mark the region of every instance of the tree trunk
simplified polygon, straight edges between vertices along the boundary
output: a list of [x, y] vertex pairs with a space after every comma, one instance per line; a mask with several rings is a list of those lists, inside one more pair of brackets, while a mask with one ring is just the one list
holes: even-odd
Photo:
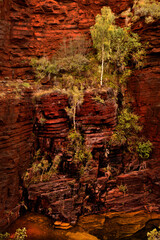
[[75, 119], [76, 111], [76, 107], [75, 105], [73, 112], [74, 110], [73, 116], [73, 120], [74, 130], [76, 130], [76, 123]]
[[101, 73], [101, 82], [100, 80], [101, 87], [103, 83], [103, 79], [104, 65], [104, 43], [102, 46], [102, 60]]

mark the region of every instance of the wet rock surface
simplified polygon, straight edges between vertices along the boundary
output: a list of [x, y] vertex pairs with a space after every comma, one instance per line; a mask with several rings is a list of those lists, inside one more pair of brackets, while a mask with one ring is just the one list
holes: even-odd
[[[146, 239], [147, 232], [154, 228], [159, 226], [160, 220], [156, 220], [160, 218], [159, 214], [152, 213], [148, 214], [143, 211], [137, 211], [139, 212], [129, 213], [120, 212], [118, 213], [112, 213], [97, 215], [81, 216], [76, 226], [68, 230], [61, 230], [54, 228], [53, 221], [45, 216], [38, 214], [32, 213], [28, 213], [24, 216], [20, 218], [13, 224], [12, 224], [8, 230], [12, 235], [17, 228], [21, 228], [25, 226], [27, 230], [28, 240], [32, 239], [35, 240], [47, 239], [58, 240], [81, 240], [79, 239], [88, 240], [97, 240], [95, 239], [104, 240], [109, 240], [128, 239], [132, 240], [136, 238], [138, 240], [142, 240]], [[138, 232], [138, 235], [134, 234]]]

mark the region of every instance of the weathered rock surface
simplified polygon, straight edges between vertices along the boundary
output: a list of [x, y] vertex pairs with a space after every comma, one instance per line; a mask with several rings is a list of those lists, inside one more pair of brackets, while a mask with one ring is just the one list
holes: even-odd
[[[51, 93], [51, 94], [40, 97], [36, 104], [36, 112], [35, 116], [36, 120], [35, 125], [35, 132], [38, 139], [38, 146], [43, 150], [47, 150], [54, 153], [54, 150], [63, 152], [64, 148], [66, 144], [66, 139], [71, 123], [66, 113], [65, 108], [69, 105], [67, 95], [64, 95], [55, 93]], [[80, 126], [82, 133], [84, 136], [86, 146], [92, 150], [95, 148], [99, 148], [103, 147], [105, 141], [109, 141], [116, 123], [117, 108], [117, 104], [113, 98], [113, 93], [111, 89], [101, 92], [101, 96], [104, 101], [104, 104], [94, 100], [94, 94], [91, 92], [86, 92], [84, 96], [84, 101], [82, 105], [77, 111], [76, 118], [77, 125]], [[42, 121], [44, 118], [44, 122]]]
[[[50, 215], [55, 219], [63, 219], [69, 222], [75, 223], [77, 219], [77, 216], [85, 212], [98, 211], [94, 204], [97, 200], [99, 203], [99, 189], [96, 187], [96, 194], [94, 188], [96, 185], [94, 182], [98, 176], [98, 172], [100, 157], [99, 149], [103, 150], [104, 143], [109, 141], [116, 123], [117, 105], [113, 96], [111, 89], [99, 92], [104, 102], [103, 104], [95, 100], [93, 92], [86, 92], [84, 96], [84, 102], [78, 110], [76, 116], [77, 127], [79, 126], [84, 137], [86, 148], [89, 148], [97, 158], [91, 162], [91, 168], [86, 174], [82, 175], [79, 183], [77, 183], [76, 179], [69, 179], [65, 176], [58, 178], [46, 183], [31, 184], [28, 188], [29, 199], [31, 202], [31, 206], [40, 212], [44, 212], [49, 215]], [[52, 93], [47, 95], [43, 95], [36, 101], [36, 110], [35, 133], [37, 137], [37, 147], [54, 157], [56, 153], [61, 152], [62, 156], [65, 149], [69, 127], [71, 124], [64, 108], [68, 106], [68, 99], [66, 95]], [[104, 177], [103, 180], [97, 180], [98, 185], [102, 182], [101, 190], [105, 191], [107, 177]], [[61, 171], [66, 173], [71, 174], [72, 170], [69, 164]], [[86, 204], [90, 194], [92, 194], [96, 201]], [[46, 119], [43, 122], [42, 119]]]
[[103, 5], [110, 5], [113, 10], [117, 12], [120, 12], [132, 5], [132, 0], [124, 0], [120, 2], [116, 0], [112, 1], [98, 0], [99, 1], [89, 0], [85, 0], [81, 1], [77, 0], [72, 1], [44, 0], [25, 0], [21, 1], [17, 0], [2, 0], [0, 3], [0, 15], [1, 23], [0, 30], [1, 32], [0, 43], [1, 63], [0, 76], [5, 77], [27, 79], [33, 78], [31, 70], [29, 65], [30, 59], [34, 56], [40, 57], [45, 55], [51, 57], [58, 48], [63, 39], [72, 37], [73, 38], [79, 35], [84, 34], [88, 39], [89, 33], [89, 28], [94, 25], [95, 17], [100, 11]]
[[[33, 149], [33, 138], [32, 136], [33, 124], [32, 120], [33, 116], [33, 106], [29, 96], [31, 93], [27, 92], [21, 97], [16, 97], [9, 89], [5, 89], [6, 93], [5, 97], [1, 91], [0, 104], [0, 163], [0, 226], [0, 230], [1, 230], [16, 219], [19, 215], [20, 204], [19, 202], [22, 196], [22, 192], [20, 189], [20, 178], [22, 173], [29, 165]], [[4, 90], [1, 84], [1, 88]]]
[[[159, 41], [160, 37], [159, 22], [147, 25], [141, 20], [133, 26], [133, 30], [138, 32], [144, 42], [149, 40], [150, 44], [147, 56], [147, 62], [144, 69], [136, 70], [129, 84], [130, 93], [134, 98], [134, 106], [139, 115], [144, 126], [143, 133], [154, 143], [154, 152], [151, 159], [145, 163], [137, 165], [132, 172], [124, 173], [124, 165], [118, 148], [107, 160], [114, 169], [113, 179], [100, 169], [104, 167], [100, 163], [104, 156], [101, 152], [105, 140], [109, 140], [113, 129], [116, 123], [116, 103], [103, 92], [102, 96], [105, 101], [104, 105], [93, 100], [91, 93], [86, 93], [83, 105], [77, 113], [76, 120], [81, 125], [86, 144], [93, 152], [96, 164], [94, 171], [90, 172], [86, 183], [83, 177], [79, 184], [65, 176], [47, 183], [41, 183], [29, 186], [29, 196], [31, 207], [40, 212], [44, 212], [54, 218], [62, 218], [70, 222], [75, 222], [79, 214], [96, 213], [102, 211], [133, 211], [144, 209], [149, 212], [160, 211], [160, 202], [159, 198], [160, 186], [160, 114], [160, 96], [159, 92], [160, 86], [159, 78], [160, 70], [159, 64], [160, 48]], [[0, 52], [1, 56], [0, 63], [1, 67], [0, 72], [1, 77], [28, 79], [32, 78], [32, 73], [29, 64], [31, 57], [36, 56], [40, 57], [44, 55], [51, 56], [58, 48], [64, 37], [75, 37], [81, 34], [89, 35], [89, 29], [94, 23], [95, 17], [103, 5], [110, 5], [115, 12], [120, 12], [132, 5], [132, 1], [98, 1], [87, 0], [81, 1], [47, 1], [27, 0], [22, 1], [16, 0], [2, 0], [0, 4], [0, 16], [1, 20], [0, 31]], [[0, 146], [1, 150], [0, 169], [0, 190], [1, 194], [0, 201], [0, 228], [6, 226], [18, 216], [19, 208], [18, 203], [22, 196], [19, 190], [19, 177], [29, 163], [32, 150], [32, 105], [30, 99], [24, 96], [19, 100], [8, 96], [4, 101], [1, 97], [1, 111], [0, 123], [1, 127]], [[36, 119], [35, 132], [37, 136], [36, 147], [54, 153], [63, 151], [67, 134], [70, 127], [70, 123], [64, 108], [68, 105], [67, 96], [63, 95], [52, 94], [43, 96], [36, 104]], [[125, 191], [120, 190], [119, 185], [127, 186]]]
[[133, 103], [135, 108], [137, 112], [141, 117], [142, 124], [144, 125], [143, 132], [146, 136], [154, 145], [154, 153], [153, 157], [157, 157], [157, 161], [159, 161], [160, 153], [160, 105], [160, 83], [159, 79], [160, 73], [160, 31], [159, 24], [160, 26], [160, 21], [148, 25], [143, 22], [139, 22], [134, 26], [133, 30], [139, 34], [143, 42], [149, 43], [147, 54], [147, 60], [146, 58], [145, 68], [135, 71], [129, 83], [129, 89], [128, 87], [130, 93], [133, 98]]
[[[143, 211], [137, 211], [139, 212], [129, 213], [120, 212], [118, 213], [111, 213], [95, 215], [82, 216], [79, 218], [77, 226], [72, 228], [68, 230], [59, 230], [52, 227], [53, 223], [51, 219], [43, 215], [32, 213], [28, 213], [20, 218], [8, 229], [11, 234], [15, 232], [17, 228], [21, 228], [26, 225], [27, 230], [27, 234], [29, 238], [34, 240], [38, 238], [41, 239], [74, 240], [81, 239], [87, 240], [92, 239], [92, 240], [98, 239], [102, 239], [106, 238], [110, 240], [115, 239], [123, 239], [125, 238], [130, 239], [129, 235], [132, 236], [131, 239], [133, 239], [132, 235], [140, 230], [146, 226], [146, 231], [143, 236], [141, 231], [138, 239], [142, 239], [142, 237], [146, 237], [148, 229], [149, 231], [151, 226], [158, 227], [160, 222], [160, 214], [154, 213], [147, 213]], [[149, 223], [148, 220], [152, 220]]]

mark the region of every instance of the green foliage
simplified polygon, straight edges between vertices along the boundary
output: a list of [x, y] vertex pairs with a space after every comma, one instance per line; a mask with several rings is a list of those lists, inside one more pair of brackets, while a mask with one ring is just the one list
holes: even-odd
[[35, 72], [38, 81], [44, 79], [42, 78], [48, 77], [48, 81], [49, 80], [53, 77], [51, 76], [59, 75], [66, 72], [79, 74], [79, 73], [84, 71], [86, 66], [89, 62], [86, 56], [87, 49], [90, 44], [82, 35], [81, 37], [73, 39], [69, 39], [68, 42], [64, 40], [63, 44], [57, 52], [52, 58], [50, 61], [47, 57], [43, 57], [39, 59], [35, 58], [31, 59], [31, 64]]
[[[12, 239], [17, 240], [24, 240], [27, 236], [27, 232], [25, 226], [24, 228], [20, 229], [22, 228], [18, 228], [15, 233], [14, 236], [14, 238]], [[1, 234], [0, 232], [0, 240], [10, 239], [10, 234], [6, 232], [7, 233]]]
[[160, 240], [160, 229], [159, 232], [156, 228], [151, 231], [147, 233], [148, 240]]
[[40, 148], [35, 154], [34, 158], [34, 162], [33, 162], [31, 167], [26, 171], [23, 177], [25, 184], [28, 185], [32, 183], [42, 182], [43, 181], [48, 181], [55, 173], [56, 175], [61, 159], [62, 158], [58, 155], [56, 155], [50, 162], [48, 159], [49, 157], [47, 153], [41, 153], [41, 152]]
[[90, 43], [85, 37], [81, 35], [81, 36], [74, 39], [69, 39], [67, 42], [67, 39], [64, 39], [63, 43], [60, 48], [57, 52], [55, 56], [53, 56], [52, 61], [53, 64], [54, 62], [57, 66], [57, 71], [60, 72], [73, 72], [78, 74], [80, 72], [85, 70], [85, 67], [88, 63], [89, 62], [87, 58], [86, 57], [88, 47], [90, 44]]
[[69, 89], [67, 92], [68, 96], [69, 96], [70, 108], [66, 107], [68, 108], [65, 109], [70, 118], [74, 119], [73, 120], [73, 125], [75, 130], [76, 128], [76, 109], [83, 103], [83, 99], [84, 95], [83, 88], [79, 89], [77, 86], [73, 86], [73, 89]]
[[152, 150], [152, 143], [148, 140], [149, 141], [145, 141], [142, 137], [142, 140], [140, 140], [138, 135], [141, 130], [142, 130], [142, 126], [139, 123], [139, 116], [135, 115], [137, 114], [132, 113], [127, 109], [123, 109], [121, 113], [118, 117], [118, 123], [112, 136], [110, 142], [111, 145], [122, 145], [125, 147], [125, 151], [126, 150], [133, 154], [138, 154], [138, 156], [142, 159], [146, 159], [150, 157], [150, 154]]
[[109, 7], [103, 7], [101, 10], [101, 15], [98, 15], [97, 14], [95, 22], [96, 21], [95, 25], [91, 27], [91, 34], [93, 42], [93, 46], [97, 49], [98, 56], [97, 54], [99, 61], [100, 59], [102, 63], [101, 70], [101, 86], [102, 84], [104, 68], [104, 61], [108, 60], [110, 58], [111, 50], [110, 43], [111, 45], [111, 38], [112, 32], [114, 29], [115, 16], [114, 15]]
[[7, 233], [3, 233], [5, 234], [0, 233], [0, 240], [4, 240], [9, 238], [10, 236], [10, 234], [6, 232]]
[[92, 155], [90, 151], [88, 150], [84, 144], [84, 142], [83, 138], [79, 132], [74, 129], [72, 130], [70, 130], [68, 137], [69, 142], [68, 147], [68, 153], [72, 156], [73, 162], [78, 171], [82, 174], [82, 173], [87, 162], [92, 159]]
[[80, 54], [77, 54], [73, 56], [68, 56], [61, 58], [56, 59], [52, 59], [52, 62], [57, 65], [57, 69], [58, 73], [61, 72], [73, 72], [80, 73], [80, 72], [85, 70], [85, 67], [88, 63], [88, 59], [84, 56]]
[[145, 17], [145, 22], [148, 23], [146, 24], [151, 23], [159, 19], [160, 19], [160, 2], [155, 0], [135, 0], [134, 3], [133, 10], [134, 8], [134, 16], [132, 20], [135, 21], [136, 21], [140, 18], [138, 17]]
[[120, 191], [124, 193], [125, 194], [128, 190], [126, 183], [125, 185], [122, 184], [117, 186], [119, 190]]
[[134, 139], [137, 137], [137, 133], [141, 131], [142, 129], [142, 127], [138, 124], [139, 118], [136, 114], [132, 113], [127, 109], [123, 109], [121, 113], [118, 117], [118, 123], [112, 136], [111, 140], [111, 144], [115, 144], [119, 145], [124, 144], [130, 145], [131, 148], [133, 137]]
[[111, 50], [111, 55], [109, 61], [109, 63], [113, 68], [116, 73], [119, 74], [123, 73], [127, 66], [129, 66], [129, 62], [133, 62], [137, 65], [136, 66], [140, 67], [142, 64], [143, 57], [145, 53], [144, 48], [143, 49], [141, 42], [140, 44], [140, 39], [138, 35], [134, 33], [133, 34], [129, 28], [125, 28], [117, 27], [115, 25], [113, 33], [112, 31]]
[[32, 58], [31, 60], [31, 64], [34, 70], [37, 80], [39, 81], [46, 77], [47, 75], [49, 79], [50, 77], [51, 72], [53, 74], [57, 74], [57, 67], [55, 63], [51, 63], [48, 59], [47, 57], [43, 57], [38, 59], [36, 58]]
[[[91, 33], [93, 41], [93, 46], [97, 49], [98, 55], [98, 59], [102, 61], [101, 80], [101, 86], [102, 83], [104, 64], [105, 61], [107, 64], [106, 72], [110, 73], [112, 68], [112, 74], [117, 74], [116, 81], [116, 85], [122, 88], [123, 80], [130, 62], [134, 62], [137, 67], [143, 66], [143, 58], [145, 54], [145, 51], [143, 47], [137, 34], [131, 32], [131, 28], [122, 28], [115, 25], [115, 17], [110, 8], [108, 7], [103, 7], [101, 11], [102, 15], [97, 15], [95, 25], [91, 29]], [[119, 79], [122, 74], [123, 76], [121, 80]], [[129, 71], [127, 74], [128, 75]]]
[[31, 86], [29, 83], [25, 82], [21, 84], [26, 88], [30, 88]]
[[103, 100], [100, 95], [95, 95], [97, 96], [93, 97], [93, 101], [94, 99], [97, 103], [98, 102], [102, 104], [105, 104], [104, 98]]
[[138, 142], [137, 147], [137, 151], [139, 156], [143, 159], [148, 159], [150, 156], [151, 150], [152, 152], [152, 144], [149, 140], [146, 142]]
[[39, 119], [39, 121], [42, 126], [45, 125], [46, 122], [46, 118], [42, 117]]
[[16, 230], [14, 238], [16, 240], [24, 240], [27, 236], [27, 232], [25, 227], [21, 229], [20, 228]]

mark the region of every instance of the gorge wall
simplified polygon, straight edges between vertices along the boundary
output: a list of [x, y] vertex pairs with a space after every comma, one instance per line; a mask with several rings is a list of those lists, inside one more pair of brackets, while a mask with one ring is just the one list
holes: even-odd
[[[75, 222], [78, 215], [85, 213], [92, 213], [98, 211], [100, 205], [106, 211], [124, 211], [145, 209], [149, 211], [159, 211], [160, 203], [159, 197], [160, 187], [160, 112], [160, 84], [159, 80], [160, 68], [159, 58], [160, 54], [160, 35], [159, 22], [147, 25], [141, 20], [133, 26], [133, 30], [138, 32], [144, 42], [149, 41], [149, 49], [147, 55], [147, 61], [144, 69], [134, 72], [128, 88], [133, 99], [134, 106], [144, 125], [143, 133], [154, 143], [154, 152], [151, 159], [147, 163], [147, 168], [139, 171], [139, 166], [129, 173], [124, 172], [123, 165], [119, 151], [115, 150], [114, 154], [109, 156], [108, 162], [114, 167], [118, 166], [119, 175], [112, 181], [100, 170], [104, 167], [98, 165], [101, 157], [98, 153], [103, 147], [103, 142], [105, 138], [109, 139], [116, 122], [116, 105], [109, 96], [109, 92], [104, 94], [106, 107], [92, 101], [90, 93], [86, 94], [83, 107], [77, 115], [77, 121], [81, 124], [86, 142], [92, 149], [97, 162], [93, 172], [89, 172], [89, 179], [96, 178], [95, 184], [85, 183], [82, 178], [79, 185], [71, 178], [65, 178], [63, 174], [57, 179], [52, 179], [48, 184], [42, 183], [30, 186], [28, 190], [30, 203], [30, 208], [48, 214], [55, 219], [61, 217], [66, 220]], [[64, 37], [74, 37], [84, 33], [89, 38], [89, 29], [94, 23], [95, 17], [103, 5], [109, 5], [115, 13], [119, 13], [132, 5], [132, 1], [126, 0], [122, 1], [114, 0], [77, 0], [73, 1], [65, 0], [60, 1], [48, 0], [0, 0], [0, 78], [5, 82], [12, 79], [33, 79], [33, 73], [29, 65], [30, 59], [34, 56], [40, 57], [46, 55], [51, 57], [58, 48]], [[33, 116], [36, 117], [34, 132], [37, 137], [36, 145], [48, 151], [58, 151], [63, 149], [69, 128], [69, 120], [64, 109], [69, 104], [66, 95], [51, 94], [42, 98], [37, 102], [34, 113], [31, 98], [31, 93], [27, 92], [20, 98], [11, 97], [10, 90], [1, 86], [2, 93], [7, 93], [5, 98], [1, 94], [1, 113], [0, 124], [1, 128], [0, 157], [0, 190], [1, 194], [0, 199], [0, 229], [4, 228], [18, 216], [20, 206], [19, 202], [23, 199], [20, 185], [22, 172], [27, 168], [32, 158], [33, 142]], [[116, 187], [122, 184], [127, 185], [128, 191], [125, 195]], [[40, 125], [40, 117], [45, 117], [47, 120], [44, 126]], [[89, 108], [93, 110], [90, 116]], [[130, 159], [125, 163], [129, 164]]]
[[0, 69], [0, 77], [8, 77], [11, 79], [21, 78], [22, 79], [29, 79], [33, 78], [31, 69], [29, 65], [30, 59], [35, 56], [39, 57], [46, 56], [51, 57], [56, 50], [58, 49], [60, 44], [64, 38], [73, 37], [73, 38], [83, 33], [88, 39], [89, 33], [89, 28], [94, 25], [95, 17], [100, 11], [103, 5], [110, 5], [114, 12], [120, 12], [128, 8], [132, 4], [132, 0], [125, 0], [120, 2], [116, 0], [113, 1], [109, 0], [82, 0], [84, 1], [76, 0], [72, 1], [68, 0], [63, 0], [59, 1], [51, 0], [40, 1], [34, 0], [0, 0], [0, 18], [1, 22], [0, 27], [0, 52], [1, 56]]
[[22, 204], [20, 202], [22, 199], [22, 189], [20, 186], [22, 185], [21, 178], [23, 171], [28, 167], [32, 157], [33, 147], [33, 132], [32, 134], [33, 126], [33, 107], [30, 95], [30, 91], [21, 92], [21, 96], [15, 96], [11, 87], [7, 88], [3, 88], [1, 83], [1, 89], [3, 92], [3, 96], [4, 97], [0, 96], [0, 148], [0, 194], [0, 230], [1, 230], [16, 219], [19, 215], [19, 211]]

